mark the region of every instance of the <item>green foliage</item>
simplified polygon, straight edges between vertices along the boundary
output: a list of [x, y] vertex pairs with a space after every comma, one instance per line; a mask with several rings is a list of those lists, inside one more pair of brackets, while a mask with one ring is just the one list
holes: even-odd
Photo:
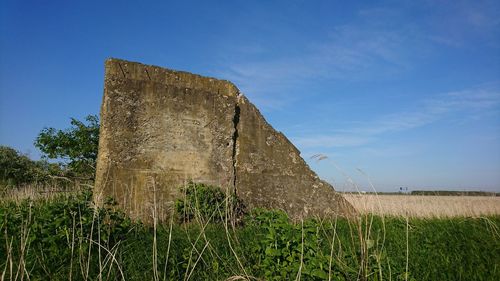
[[[201, 214], [195, 210], [191, 224], [160, 224], [156, 228], [132, 222], [121, 213], [112, 210], [112, 204], [94, 210], [91, 201], [91, 193], [85, 192], [77, 196], [38, 202], [26, 201], [19, 203], [0, 201], [0, 266], [7, 280], [14, 279], [18, 268], [24, 264], [32, 280], [68, 280], [71, 273], [72, 280], [122, 280], [122, 273], [125, 280], [184, 280], [189, 276], [191, 280], [224, 280], [236, 276], [251, 276], [258, 280], [295, 280], [300, 270], [300, 280], [364, 280], [500, 280], [500, 238], [499, 234], [500, 217], [441, 219], [410, 219], [408, 224], [404, 218], [363, 217], [356, 220], [336, 219], [319, 221], [311, 220], [293, 223], [284, 212], [255, 209], [245, 217], [242, 225], [232, 228], [224, 223], [197, 224], [194, 219]], [[219, 193], [214, 202], [222, 200]], [[198, 208], [210, 205], [198, 203]], [[11, 262], [14, 270], [10, 273]]]
[[5, 185], [14, 185], [21, 184], [29, 182], [36, 180], [36, 174], [37, 166], [35, 162], [30, 159], [26, 156], [19, 153], [15, 150], [9, 147], [4, 146], [0, 146], [0, 172], [1, 170], [0, 178], [1, 182]]
[[245, 207], [242, 201], [233, 194], [227, 195], [219, 187], [211, 186], [200, 183], [189, 182], [185, 187], [181, 187], [183, 198], [177, 200], [175, 206], [178, 219], [181, 222], [188, 222], [194, 219], [205, 222], [219, 222], [224, 221], [226, 217], [234, 222], [239, 222], [244, 214], [245, 212]]
[[34, 184], [35, 186], [42, 185], [52, 185], [62, 187], [69, 186], [69, 182], [64, 178], [66, 174], [59, 164], [54, 163], [50, 163], [45, 160], [34, 161], [27, 156], [20, 153], [14, 149], [6, 146], [0, 146], [0, 191], [2, 192], [10, 188]]
[[41, 131], [34, 143], [37, 148], [44, 153], [47, 158], [54, 159], [63, 159], [68, 166], [69, 171], [73, 172], [75, 177], [83, 177], [87, 179], [94, 179], [96, 161], [98, 149], [99, 131], [99, 121], [97, 115], [88, 115], [85, 119], [87, 123], [71, 118], [71, 128], [64, 130], [57, 130], [53, 128], [46, 128]]
[[[307, 220], [300, 223], [291, 223], [284, 212], [256, 209], [251, 212], [245, 222], [251, 234], [245, 241], [249, 245], [246, 249], [247, 256], [251, 253], [249, 262], [256, 276], [261, 276], [268, 280], [292, 280], [296, 278], [299, 267], [301, 268], [301, 280], [326, 280], [329, 276], [334, 280], [497, 280], [500, 276], [500, 268], [495, 265], [500, 263], [500, 239], [498, 228], [500, 217], [475, 219], [469, 218], [441, 219], [411, 219], [408, 226], [404, 218], [394, 218], [364, 217], [357, 221], [342, 219], [335, 221], [323, 221]], [[406, 257], [408, 253], [408, 273], [406, 269]], [[405, 240], [407, 228], [409, 239]]]
[[13, 187], [26, 184], [55, 184], [64, 186], [68, 184], [67, 179], [72, 178], [82, 180], [93, 180], [95, 172], [95, 167], [98, 147], [99, 129], [99, 124], [97, 116], [90, 115], [86, 117], [87, 124], [75, 119], [71, 119], [72, 128], [65, 130], [57, 130], [53, 128], [46, 128], [41, 131], [35, 142], [35, 146], [43, 152], [45, 158], [56, 159], [62, 159], [66, 161], [65, 166], [57, 163], [49, 163], [46, 159], [38, 161], [33, 161], [27, 156], [20, 153], [14, 149], [4, 146], [0, 146], [0, 186], [3, 189], [7, 187]]
[[[121, 213], [112, 210], [110, 205], [95, 209], [92, 205], [92, 193], [88, 190], [74, 197], [57, 199], [47, 202], [34, 202], [30, 200], [25, 200], [19, 203], [5, 202], [0, 206], [0, 219], [1, 231], [5, 234], [0, 241], [5, 244], [0, 249], [0, 256], [7, 258], [9, 249], [5, 248], [6, 243], [12, 243], [11, 255], [22, 256], [26, 267], [31, 269], [30, 275], [37, 280], [65, 280], [69, 274], [69, 261], [76, 268], [83, 265], [83, 259], [97, 259], [99, 245], [93, 241], [110, 249], [122, 240], [130, 229], [132, 224], [130, 220]], [[4, 267], [7, 260], [0, 259], [0, 264]], [[29, 245], [29, 251], [25, 251], [23, 245]], [[12, 262], [20, 262], [22, 259], [16, 258]], [[90, 251], [91, 255], [86, 254]]]
[[262, 273], [267, 280], [290, 280], [295, 279], [300, 269], [301, 274], [305, 280], [323, 280], [328, 279], [329, 265], [329, 256], [324, 253], [322, 247], [323, 239], [320, 234], [320, 224], [312, 220], [306, 221], [300, 224], [291, 224], [286, 213], [282, 211], [269, 211], [262, 209], [256, 209], [252, 211], [250, 218], [247, 222], [250, 226], [257, 227], [264, 231], [258, 237], [259, 243], [253, 249], [253, 253], [258, 260], [253, 269]]
[[62, 174], [62, 171], [58, 165], [41, 160], [42, 161], [33, 161], [27, 156], [20, 153], [14, 149], [6, 146], [0, 146], [0, 186], [7, 187], [13, 187], [25, 184], [47, 183], [52, 180], [51, 175], [58, 175]]

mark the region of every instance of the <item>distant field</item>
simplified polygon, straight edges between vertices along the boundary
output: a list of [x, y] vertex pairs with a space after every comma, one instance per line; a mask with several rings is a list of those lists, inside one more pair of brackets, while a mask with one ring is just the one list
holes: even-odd
[[394, 195], [355, 194], [344, 194], [345, 198], [361, 213], [371, 213], [379, 215], [421, 217], [432, 217], [439, 218], [463, 216], [468, 217], [472, 217], [490, 215], [500, 215], [500, 197], [489, 196], [448, 196]]

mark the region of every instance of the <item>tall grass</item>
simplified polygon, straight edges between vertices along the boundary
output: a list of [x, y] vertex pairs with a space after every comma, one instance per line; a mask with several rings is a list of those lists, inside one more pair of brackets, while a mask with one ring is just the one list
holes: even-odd
[[309, 219], [293, 222], [281, 211], [259, 209], [251, 210], [241, 218], [235, 218], [233, 200], [228, 196], [218, 196], [213, 209], [204, 208], [208, 191], [195, 189], [186, 195], [182, 207], [164, 223], [159, 222], [155, 203], [152, 208], [152, 226], [131, 221], [121, 213], [113, 210], [112, 205], [98, 208], [92, 204], [90, 192], [84, 191], [75, 195], [43, 196], [34, 201], [17, 198], [0, 200], [0, 260], [1, 280], [500, 280], [500, 237], [498, 227], [500, 220], [498, 216], [473, 218], [459, 217], [444, 219], [415, 217], [410, 215], [386, 217], [363, 212], [357, 217], [349, 219], [337, 217]]

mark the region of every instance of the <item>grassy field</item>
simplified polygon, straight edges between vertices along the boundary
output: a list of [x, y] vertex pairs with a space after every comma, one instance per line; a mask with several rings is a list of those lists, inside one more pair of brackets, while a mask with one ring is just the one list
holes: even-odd
[[[239, 220], [232, 220], [230, 213], [223, 207], [227, 201], [213, 201], [213, 197], [196, 198], [196, 204], [183, 202], [181, 212], [175, 212], [170, 221], [149, 226], [130, 220], [123, 214], [112, 209], [112, 204], [100, 209], [93, 207], [89, 190], [55, 196], [48, 189], [41, 193], [27, 190], [14, 192], [0, 200], [0, 260], [1, 280], [500, 280], [500, 215], [481, 216], [455, 211], [450, 218], [423, 217], [415, 215], [402, 216], [408, 212], [391, 213], [393, 208], [404, 206], [402, 201], [379, 209], [380, 215], [370, 215], [365, 207], [358, 218], [348, 218], [313, 219], [291, 222], [283, 211], [258, 209], [249, 211]], [[437, 200], [419, 204], [421, 209], [443, 201]], [[217, 208], [200, 210], [199, 206], [209, 202]], [[406, 197], [386, 196], [384, 200], [403, 200]], [[359, 197], [358, 203], [372, 197]], [[36, 196], [35, 201], [24, 198]]]
[[490, 196], [445, 196], [401, 195], [386, 195], [364, 194], [344, 194], [344, 196], [358, 211], [364, 214], [374, 214], [384, 216], [388, 216], [432, 218], [467, 217], [475, 217], [496, 215], [500, 215], [500, 197]]

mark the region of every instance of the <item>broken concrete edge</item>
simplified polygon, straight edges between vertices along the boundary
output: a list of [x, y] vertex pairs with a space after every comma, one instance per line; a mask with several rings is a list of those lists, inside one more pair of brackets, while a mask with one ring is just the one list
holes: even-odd
[[[239, 130], [241, 125], [239, 112], [240, 106], [247, 104], [252, 107], [256, 114], [262, 127], [269, 127], [277, 133], [276, 137], [289, 145], [289, 147], [299, 155], [298, 159], [307, 169], [313, 173], [315, 178], [319, 181], [319, 178], [300, 155], [300, 151], [293, 144], [284, 134], [278, 131], [274, 130], [261, 113], [239, 90], [234, 84], [229, 81], [208, 77], [198, 75], [187, 72], [167, 69], [162, 67], [127, 61], [115, 58], [111, 58], [105, 61], [106, 84], [110, 81], [136, 81], [142, 83], [157, 83], [163, 86], [177, 88], [187, 92], [188, 89], [197, 90], [206, 93], [215, 93], [232, 99], [234, 103], [234, 111], [232, 119], [233, 123], [232, 146], [232, 181], [232, 190], [237, 196], [238, 180], [238, 157], [240, 145], [239, 135]], [[108, 179], [110, 166], [114, 165], [109, 157], [105, 152], [108, 149], [100, 149], [107, 146], [105, 138], [100, 138], [99, 147], [98, 165], [97, 170], [100, 176], [96, 178], [96, 186], [106, 186]], [[332, 216], [336, 216], [340, 214], [348, 217], [356, 213], [353, 207], [327, 182], [321, 181], [323, 185], [335, 193], [337, 207], [333, 208]], [[95, 201], [102, 204], [103, 197], [101, 193], [95, 191]], [[101, 137], [106, 135], [104, 124], [101, 124]], [[101, 120], [104, 121], [104, 111], [101, 109]], [[104, 94], [103, 99], [103, 108], [104, 110], [106, 96]], [[173, 186], [170, 188], [179, 188], [182, 186]], [[111, 126], [108, 130], [115, 130]], [[224, 186], [220, 187], [224, 190]]]
[[127, 79], [157, 82], [166, 85], [174, 86], [179, 88], [194, 89], [200, 89], [217, 92], [224, 95], [237, 97], [240, 93], [239, 89], [231, 82], [227, 80], [223, 80], [191, 73], [184, 71], [173, 70], [158, 66], [145, 64], [137, 62], [133, 62], [115, 58], [108, 58], [105, 62], [105, 70], [106, 78], [114, 77], [122, 77]]

